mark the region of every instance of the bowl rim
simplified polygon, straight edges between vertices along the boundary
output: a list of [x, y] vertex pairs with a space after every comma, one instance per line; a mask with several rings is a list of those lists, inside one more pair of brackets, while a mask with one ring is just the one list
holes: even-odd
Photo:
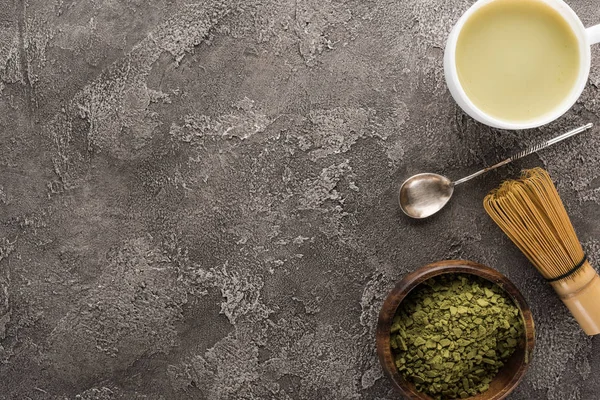
[[482, 264], [466, 260], [444, 260], [425, 265], [408, 274], [396, 284], [385, 299], [379, 314], [377, 326], [377, 351], [380, 363], [385, 374], [393, 383], [394, 388], [408, 398], [417, 399], [433, 399], [424, 393], [417, 392], [414, 386], [402, 378], [395, 365], [390, 344], [390, 331], [393, 318], [399, 305], [413, 289], [425, 281], [433, 277], [445, 274], [458, 273], [475, 275], [498, 285], [508, 294], [520, 311], [524, 321], [525, 352], [524, 357], [525, 362], [521, 363], [509, 382], [497, 393], [492, 396], [484, 396], [487, 392], [466, 399], [471, 400], [481, 399], [492, 400], [500, 400], [505, 398], [516, 388], [523, 378], [531, 363], [535, 342], [535, 326], [531, 311], [525, 299], [519, 290], [506, 276], [494, 269]]

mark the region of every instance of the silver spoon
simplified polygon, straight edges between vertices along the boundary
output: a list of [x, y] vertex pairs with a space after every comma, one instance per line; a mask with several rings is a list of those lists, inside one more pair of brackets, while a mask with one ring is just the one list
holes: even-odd
[[410, 217], [417, 219], [421, 219], [426, 218], [438, 212], [446, 205], [453, 195], [454, 187], [468, 181], [485, 173], [505, 165], [562, 141], [592, 128], [594, 124], [590, 123], [589, 124], [573, 130], [548, 141], [533, 146], [503, 161], [454, 182], [446, 177], [432, 173], [424, 173], [415, 175], [406, 180], [400, 188], [399, 199], [400, 206], [403, 212]]

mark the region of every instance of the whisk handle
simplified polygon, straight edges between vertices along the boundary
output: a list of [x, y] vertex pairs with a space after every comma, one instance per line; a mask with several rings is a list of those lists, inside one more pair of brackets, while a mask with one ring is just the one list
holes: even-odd
[[532, 146], [516, 154], [509, 158], [494, 165], [488, 167], [473, 174], [456, 181], [452, 183], [455, 186], [468, 181], [485, 173], [503, 166], [512, 162], [549, 147], [553, 145], [590, 129], [594, 126], [592, 122], [587, 124], [552, 139]]

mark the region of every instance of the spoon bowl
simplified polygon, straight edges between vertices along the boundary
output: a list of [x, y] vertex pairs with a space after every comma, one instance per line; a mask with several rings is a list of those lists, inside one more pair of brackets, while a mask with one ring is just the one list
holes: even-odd
[[451, 198], [454, 190], [454, 184], [446, 177], [432, 173], [423, 173], [412, 176], [403, 183], [400, 189], [399, 198], [400, 207], [407, 216], [417, 219], [421, 219], [426, 218], [440, 211], [448, 202]]

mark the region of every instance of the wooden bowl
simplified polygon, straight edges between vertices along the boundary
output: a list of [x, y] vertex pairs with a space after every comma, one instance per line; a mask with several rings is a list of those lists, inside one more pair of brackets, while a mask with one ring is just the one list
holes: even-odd
[[504, 289], [520, 310], [524, 320], [524, 337], [519, 342], [518, 348], [490, 384], [487, 391], [476, 396], [467, 397], [471, 400], [497, 400], [504, 399], [514, 390], [526, 373], [532, 358], [535, 340], [535, 334], [534, 323], [530, 309], [520, 292], [505, 276], [493, 269], [483, 265], [468, 261], [455, 260], [434, 263], [420, 268], [414, 272], [404, 277], [389, 294], [380, 311], [377, 330], [377, 350], [382, 368], [398, 390], [408, 399], [414, 399], [433, 400], [429, 395], [417, 391], [413, 383], [403, 378], [395, 365], [390, 343], [390, 331], [393, 318], [399, 305], [408, 294], [421, 283], [435, 276], [452, 273], [472, 274], [492, 282]]

